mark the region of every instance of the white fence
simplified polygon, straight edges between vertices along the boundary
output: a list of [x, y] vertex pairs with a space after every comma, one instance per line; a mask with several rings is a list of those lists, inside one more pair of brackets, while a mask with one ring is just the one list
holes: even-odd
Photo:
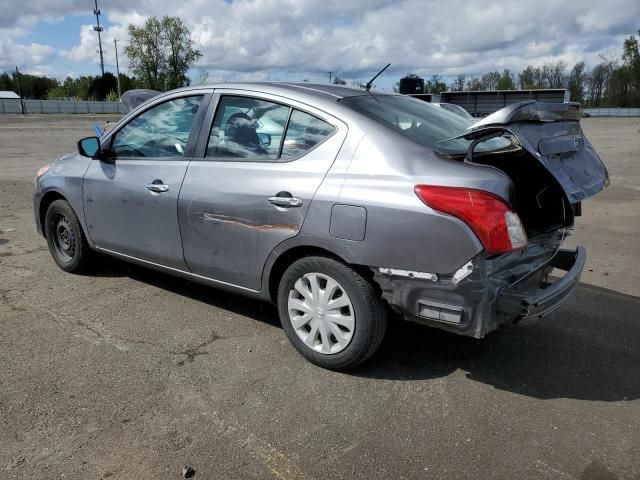
[[[38, 114], [82, 113], [93, 113], [97, 114], [108, 113], [127, 113], [124, 105], [118, 102], [84, 101], [58, 100], [23, 100], [25, 113]], [[21, 113], [20, 100], [16, 99], [0, 99], [0, 114]]]
[[591, 116], [596, 117], [604, 116], [611, 117], [640, 117], [640, 108], [588, 108], [583, 111]]

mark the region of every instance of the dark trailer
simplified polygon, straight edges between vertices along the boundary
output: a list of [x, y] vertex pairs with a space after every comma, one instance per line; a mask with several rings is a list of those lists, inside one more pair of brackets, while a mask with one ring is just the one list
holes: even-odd
[[404, 77], [400, 79], [399, 86], [399, 93], [404, 94], [423, 94], [425, 85], [424, 79], [416, 75], [412, 74], [409, 74]]
[[440, 95], [440, 101], [444, 103], [450, 103], [458, 105], [462, 107], [474, 116], [485, 116], [493, 113], [509, 105], [528, 100], [534, 100], [546, 103], [561, 103], [570, 101], [568, 89], [531, 89], [529, 90], [509, 90], [487, 91], [462, 91], [442, 92]]

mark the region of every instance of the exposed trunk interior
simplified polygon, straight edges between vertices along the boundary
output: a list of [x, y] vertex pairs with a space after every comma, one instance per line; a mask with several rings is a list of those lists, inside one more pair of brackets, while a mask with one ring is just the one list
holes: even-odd
[[488, 165], [498, 168], [507, 174], [512, 180], [514, 187], [512, 203], [515, 210], [522, 222], [526, 232], [529, 237], [572, 225], [574, 218], [574, 211], [557, 181], [545, 167], [525, 150], [520, 148], [516, 150], [486, 153], [473, 153], [473, 163]]

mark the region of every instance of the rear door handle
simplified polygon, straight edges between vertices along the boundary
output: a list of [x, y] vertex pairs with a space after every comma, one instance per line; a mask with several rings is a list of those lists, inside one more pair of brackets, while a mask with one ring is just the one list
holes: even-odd
[[146, 186], [146, 187], [149, 191], [159, 193], [163, 193], [169, 191], [169, 185], [164, 184], [160, 183], [151, 183]]
[[269, 202], [274, 205], [285, 208], [300, 207], [303, 205], [302, 199], [295, 197], [277, 196], [273, 196], [268, 198]]

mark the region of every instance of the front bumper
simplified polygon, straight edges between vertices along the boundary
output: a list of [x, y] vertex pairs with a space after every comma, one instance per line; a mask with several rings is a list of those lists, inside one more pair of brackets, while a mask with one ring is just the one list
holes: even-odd
[[33, 208], [35, 224], [37, 233], [44, 237], [44, 233], [42, 229], [40, 213], [40, 206], [42, 198], [42, 193], [38, 185], [36, 185], [36, 190], [33, 196]]
[[[380, 273], [379, 269], [373, 269], [375, 279], [381, 288], [383, 298], [406, 319], [463, 335], [481, 338], [505, 323], [515, 322], [528, 318], [540, 318], [556, 310], [570, 297], [577, 285], [586, 260], [586, 249], [580, 246], [575, 250], [558, 250], [561, 238], [550, 236], [532, 243], [526, 250], [497, 257], [488, 257], [482, 254], [472, 260], [474, 272], [457, 284], [451, 281], [452, 277], [439, 276], [435, 281]], [[555, 281], [549, 281], [549, 275], [553, 269], [564, 270], [567, 274]]]

